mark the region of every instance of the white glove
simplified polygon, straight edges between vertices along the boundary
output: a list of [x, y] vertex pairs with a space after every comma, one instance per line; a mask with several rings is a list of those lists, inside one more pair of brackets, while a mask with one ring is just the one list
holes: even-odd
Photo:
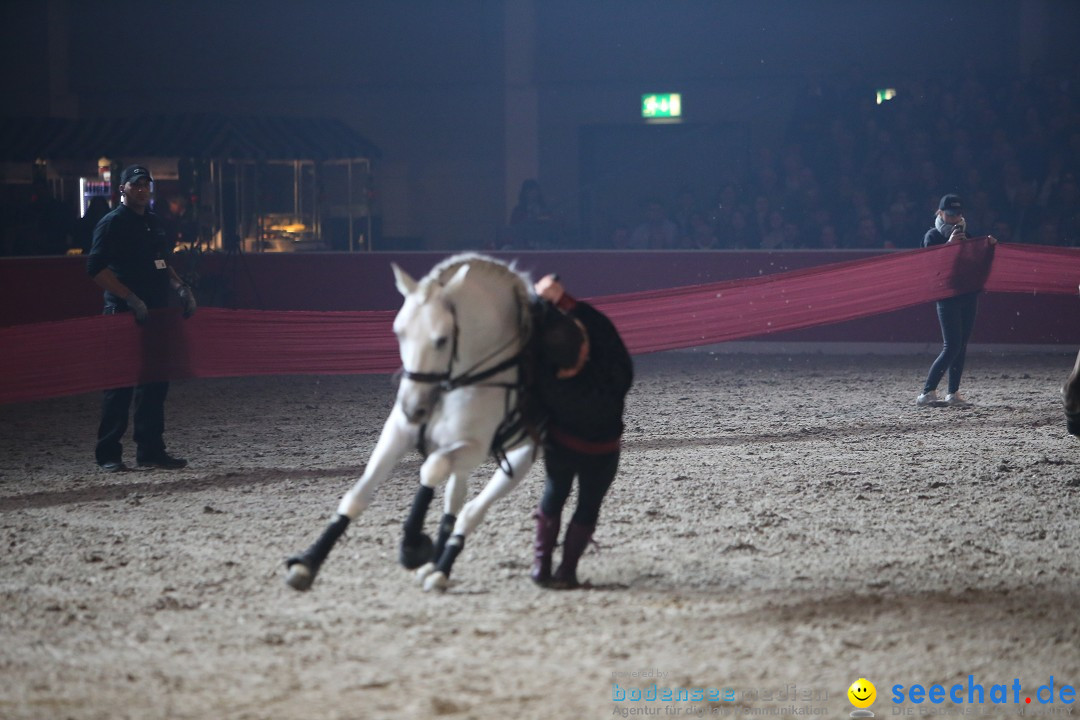
[[183, 305], [183, 315], [184, 319], [190, 318], [196, 312], [197, 306], [195, 298], [190, 287], [184, 285], [179, 288], [178, 293]]
[[125, 302], [134, 315], [137, 324], [142, 325], [146, 323], [149, 318], [149, 311], [145, 303], [135, 294], [131, 293], [125, 298]]

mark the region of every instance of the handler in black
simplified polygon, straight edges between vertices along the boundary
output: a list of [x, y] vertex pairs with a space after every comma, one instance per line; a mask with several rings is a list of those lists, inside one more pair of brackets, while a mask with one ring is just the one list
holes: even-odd
[[[163, 222], [149, 209], [151, 176], [144, 166], [130, 166], [123, 171], [120, 182], [121, 205], [103, 217], [95, 228], [87, 264], [88, 274], [104, 289], [105, 315], [131, 311], [140, 326], [150, 319], [149, 309], [167, 308], [170, 288], [178, 292], [183, 305], [184, 318], [190, 317], [196, 310], [195, 297], [167, 262], [169, 250]], [[122, 458], [121, 440], [127, 429], [129, 409], [134, 397], [134, 437], [137, 447], [137, 465], [169, 469], [184, 468], [188, 461], [167, 454], [164, 441], [164, 406], [169, 382], [154, 382], [133, 387], [105, 390], [95, 455], [98, 465], [108, 473], [127, 470]]]
[[[570, 296], [551, 274], [536, 283], [536, 294], [556, 306], [541, 327], [541, 365], [535, 377], [536, 394], [547, 419], [544, 447], [546, 478], [544, 493], [536, 513], [537, 524], [531, 577], [537, 584], [559, 588], [577, 588], [577, 564], [593, 534], [604, 497], [615, 477], [619, 463], [625, 397], [633, 381], [633, 366], [628, 352], [612, 322], [595, 308]], [[564, 535], [562, 561], [552, 574], [552, 554], [560, 528], [562, 512], [576, 475], [579, 485], [578, 505]]]

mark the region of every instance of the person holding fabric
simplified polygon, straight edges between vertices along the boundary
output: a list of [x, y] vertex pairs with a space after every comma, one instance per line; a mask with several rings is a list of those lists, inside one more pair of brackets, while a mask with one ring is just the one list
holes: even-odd
[[[915, 400], [918, 406], [948, 406], [965, 408], [972, 406], [959, 392], [965, 362], [967, 346], [977, 313], [978, 291], [938, 300], [936, 306], [943, 339], [943, 347], [930, 369], [922, 391]], [[941, 199], [935, 217], [935, 226], [926, 232], [923, 241], [923, 247], [964, 241], [967, 237], [962, 200], [957, 194], [946, 194]], [[948, 392], [943, 400], [937, 395], [937, 386], [948, 371]]]
[[[102, 218], [95, 227], [92, 244], [87, 260], [87, 272], [104, 291], [104, 315], [132, 312], [136, 324], [143, 325], [150, 321], [150, 310], [168, 306], [170, 288], [179, 294], [185, 319], [195, 313], [196, 303], [192, 290], [183, 282], [167, 261], [170, 251], [164, 225], [156, 214], [150, 210], [150, 187], [152, 178], [146, 167], [135, 165], [124, 169], [120, 181], [121, 204]], [[136, 460], [139, 466], [173, 469], [184, 468], [188, 461], [166, 453], [164, 439], [164, 406], [169, 382], [162, 381], [105, 390], [95, 452], [96, 463], [106, 472], [116, 472], [128, 469], [123, 461], [121, 440], [127, 430], [129, 409], [134, 398], [134, 440], [137, 446]]]
[[[612, 322], [595, 308], [570, 296], [554, 275], [548, 275], [535, 284], [536, 295], [552, 304], [539, 324], [539, 361], [534, 384], [538, 402], [547, 418], [544, 445], [546, 479], [543, 495], [535, 514], [536, 530], [531, 578], [541, 586], [565, 589], [578, 587], [577, 565], [594, 532], [604, 498], [618, 471], [625, 399], [633, 381], [633, 368], [629, 353]], [[576, 477], [578, 481], [578, 502], [564, 537], [561, 563], [552, 573], [552, 556], [560, 528], [562, 511]]]

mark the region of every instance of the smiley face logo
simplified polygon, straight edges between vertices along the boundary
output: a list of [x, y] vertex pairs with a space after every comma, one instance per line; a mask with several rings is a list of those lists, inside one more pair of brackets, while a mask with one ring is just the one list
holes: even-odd
[[874, 685], [864, 678], [860, 678], [851, 685], [848, 690], [848, 698], [852, 705], [858, 708], [866, 708], [873, 704], [876, 697], [876, 689]]

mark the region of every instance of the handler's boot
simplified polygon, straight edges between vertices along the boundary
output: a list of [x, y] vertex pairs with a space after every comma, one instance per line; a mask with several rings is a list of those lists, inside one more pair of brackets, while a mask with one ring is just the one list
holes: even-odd
[[560, 589], [571, 589], [579, 587], [576, 572], [578, 561], [584, 552], [592, 537], [595, 527], [572, 522], [568, 526], [563, 543], [563, 556], [559, 568], [555, 571], [551, 586]]
[[550, 583], [552, 575], [552, 553], [557, 540], [560, 524], [560, 516], [548, 516], [538, 507], [533, 515], [536, 520], [536, 531], [534, 543], [534, 558], [530, 576], [537, 585], [546, 585]]

